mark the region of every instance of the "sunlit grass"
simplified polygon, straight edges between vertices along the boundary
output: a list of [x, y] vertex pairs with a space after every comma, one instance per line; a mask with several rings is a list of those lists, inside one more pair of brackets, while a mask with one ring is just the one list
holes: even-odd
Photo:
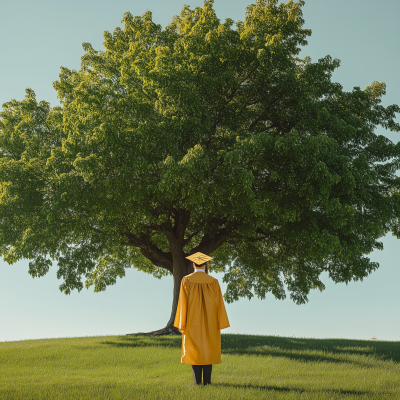
[[335, 339], [307, 339], [267, 336], [222, 334], [222, 364], [213, 365], [211, 386], [194, 386], [191, 366], [180, 364], [181, 348], [181, 338], [176, 336], [153, 337], [143, 336], [112, 336], [32, 340], [12, 342], [0, 342], [0, 399], [113, 399], [310, 399], [400, 399], [400, 342], [389, 342]]

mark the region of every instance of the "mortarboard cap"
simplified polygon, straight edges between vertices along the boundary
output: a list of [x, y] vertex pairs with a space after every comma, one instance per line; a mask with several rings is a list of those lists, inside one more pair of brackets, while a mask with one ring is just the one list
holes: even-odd
[[213, 259], [213, 258], [206, 255], [200, 252], [198, 252], [186, 258], [198, 265], [202, 264], [209, 261]]

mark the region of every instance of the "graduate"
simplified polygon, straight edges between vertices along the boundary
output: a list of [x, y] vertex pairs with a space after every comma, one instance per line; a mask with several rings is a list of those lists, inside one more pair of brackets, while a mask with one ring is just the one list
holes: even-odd
[[213, 258], [199, 252], [185, 258], [193, 262], [194, 272], [184, 277], [181, 282], [179, 298], [174, 325], [182, 334], [182, 352], [181, 363], [192, 365], [193, 375], [196, 385], [201, 384], [203, 374], [203, 385], [211, 384], [212, 364], [221, 364], [221, 339], [220, 330], [230, 326], [218, 280], [208, 275], [208, 262]]

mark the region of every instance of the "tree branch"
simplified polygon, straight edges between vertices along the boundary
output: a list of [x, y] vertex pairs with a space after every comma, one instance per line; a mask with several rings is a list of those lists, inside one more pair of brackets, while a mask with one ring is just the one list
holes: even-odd
[[153, 244], [141, 238], [136, 237], [132, 233], [128, 232], [123, 232], [122, 235], [126, 235], [128, 238], [128, 242], [121, 242], [121, 244], [129, 245], [140, 248], [143, 255], [147, 258], [155, 265], [164, 268], [168, 270], [172, 273], [172, 263], [173, 265], [172, 255], [163, 251]]
[[198, 246], [197, 246], [187, 253], [185, 256], [198, 252], [201, 252], [205, 254], [210, 254], [223, 244], [228, 236], [228, 228], [223, 228], [211, 239], [208, 234], [205, 234], [202, 239]]
[[177, 218], [175, 218], [175, 224], [172, 231], [178, 242], [181, 247], [183, 247], [184, 237], [185, 232], [190, 220], [190, 211], [184, 210], [179, 213]]
[[[163, 251], [153, 244], [150, 239], [146, 240], [147, 239], [140, 238], [134, 235], [130, 232], [121, 232], [119, 235], [128, 237], [128, 242], [122, 241], [119, 243], [123, 245], [128, 245], [139, 248], [142, 254], [147, 258], [155, 265], [162, 268], [166, 269], [172, 273], [173, 269], [172, 268], [173, 262], [171, 254]], [[103, 230], [93, 227], [92, 228], [94, 231], [100, 234], [103, 234]], [[91, 214], [87, 211], [83, 211], [89, 214]]]
[[253, 129], [264, 116], [265, 114], [271, 106], [277, 102], [282, 99], [283, 96], [278, 96], [268, 104], [265, 108], [259, 115], [252, 123], [249, 128], [249, 131], [252, 131]]
[[164, 259], [162, 260], [152, 253], [149, 252], [142, 248], [140, 250], [144, 257], [145, 257], [151, 261], [153, 265], [166, 269], [172, 273], [173, 273], [173, 266], [172, 268], [173, 262], [172, 257], [169, 253], [165, 253], [163, 252], [167, 257], [168, 258], [169, 256], [169, 260]]
[[185, 239], [183, 241], [183, 246], [184, 246], [190, 242], [192, 238], [198, 234], [199, 232], [200, 234], [200, 231], [196, 231], [190, 235]]

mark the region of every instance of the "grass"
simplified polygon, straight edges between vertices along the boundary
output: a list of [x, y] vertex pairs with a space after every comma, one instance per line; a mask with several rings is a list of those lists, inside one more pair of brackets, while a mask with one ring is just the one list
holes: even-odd
[[213, 366], [211, 386], [194, 386], [191, 365], [180, 364], [181, 348], [181, 338], [176, 336], [153, 337], [143, 336], [113, 336], [30, 340], [11, 342], [0, 342], [0, 400], [66, 399], [70, 400], [99, 399], [175, 399], [286, 399], [400, 399], [400, 342], [390, 342], [336, 339], [309, 339], [254, 335], [222, 334], [222, 362]]

